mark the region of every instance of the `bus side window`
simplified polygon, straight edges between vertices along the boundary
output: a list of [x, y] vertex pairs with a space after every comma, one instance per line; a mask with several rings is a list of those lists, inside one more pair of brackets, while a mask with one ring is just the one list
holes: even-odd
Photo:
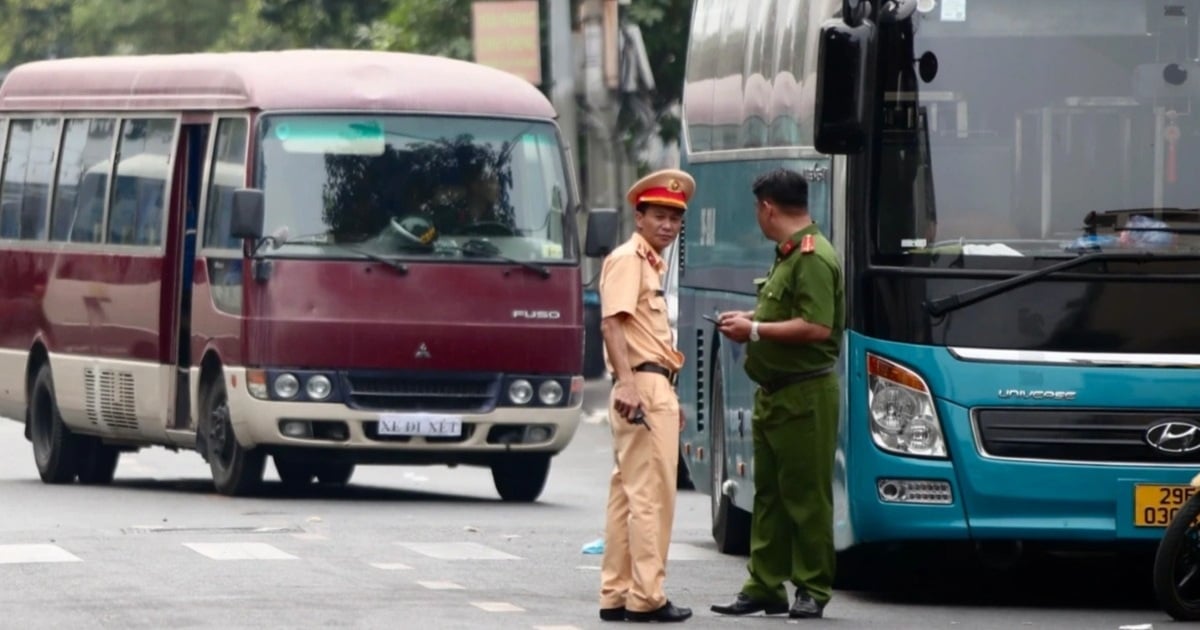
[[119, 157], [108, 229], [109, 243], [154, 246], [161, 244], [163, 208], [163, 187], [170, 171], [170, 159], [176, 123], [174, 119], [133, 119], [124, 121], [118, 149]]
[[113, 119], [71, 119], [66, 122], [60, 152], [60, 163], [51, 218], [51, 241], [95, 242], [101, 240], [105, 195], [111, 170], [110, 157], [115, 136]]
[[232, 210], [232, 191], [243, 186], [247, 124], [244, 119], [222, 119], [219, 124], [209, 178], [210, 183], [207, 198], [207, 207], [202, 245], [207, 248], [240, 249], [240, 243], [230, 236], [229, 228]]

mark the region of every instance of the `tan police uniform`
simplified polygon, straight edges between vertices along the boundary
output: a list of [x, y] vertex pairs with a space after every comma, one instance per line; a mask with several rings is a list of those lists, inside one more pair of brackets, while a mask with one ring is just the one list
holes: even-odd
[[[667, 603], [663, 585], [674, 516], [679, 439], [679, 405], [673, 383], [684, 359], [674, 346], [662, 284], [666, 263], [645, 239], [636, 234], [605, 258], [599, 284], [602, 318], [626, 313], [623, 325], [629, 362], [645, 412], [646, 426], [631, 423], [616, 411], [610, 395], [609, 416], [616, 462], [611, 476], [602, 567], [600, 602], [602, 610], [623, 607], [632, 612], [656, 611]], [[646, 203], [684, 209], [695, 187], [692, 178], [682, 171], [667, 170], [649, 175], [632, 186], [626, 198], [633, 207]], [[607, 347], [604, 352], [610, 373], [614, 371]]]

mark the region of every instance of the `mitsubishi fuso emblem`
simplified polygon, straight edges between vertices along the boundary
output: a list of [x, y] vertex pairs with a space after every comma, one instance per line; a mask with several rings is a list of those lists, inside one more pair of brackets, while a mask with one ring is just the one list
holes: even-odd
[[1190, 419], [1180, 418], [1170, 418], [1159, 422], [1146, 429], [1145, 439], [1150, 446], [1162, 452], [1176, 454], [1189, 453], [1200, 449], [1200, 425]]
[[431, 358], [431, 354], [425, 342], [421, 342], [415, 353], [415, 358], [422, 359], [427, 359]]

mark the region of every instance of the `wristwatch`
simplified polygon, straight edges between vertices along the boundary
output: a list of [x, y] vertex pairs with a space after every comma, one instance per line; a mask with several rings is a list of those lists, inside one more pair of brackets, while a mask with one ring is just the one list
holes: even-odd
[[750, 340], [756, 342], [760, 340], [759, 330], [759, 326], [760, 322], [756, 320], [752, 322], [749, 337]]

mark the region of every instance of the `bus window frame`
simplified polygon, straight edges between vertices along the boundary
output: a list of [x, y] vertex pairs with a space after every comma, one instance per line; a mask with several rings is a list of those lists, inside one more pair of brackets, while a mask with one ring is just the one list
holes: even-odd
[[[255, 137], [259, 115], [246, 111], [218, 111], [213, 113], [210, 123], [210, 130], [206, 144], [204, 169], [201, 179], [201, 192], [198, 202], [196, 255], [197, 259], [217, 258], [224, 259], [241, 259], [243, 255], [242, 248], [215, 247], [206, 245], [207, 239], [207, 225], [209, 210], [209, 197], [213, 173], [215, 169], [215, 152], [221, 123], [227, 120], [244, 120], [246, 128], [246, 139], [244, 144], [242, 170], [242, 186], [247, 186], [253, 175], [253, 166], [250, 161], [256, 146]], [[222, 242], [223, 238], [216, 241]]]

